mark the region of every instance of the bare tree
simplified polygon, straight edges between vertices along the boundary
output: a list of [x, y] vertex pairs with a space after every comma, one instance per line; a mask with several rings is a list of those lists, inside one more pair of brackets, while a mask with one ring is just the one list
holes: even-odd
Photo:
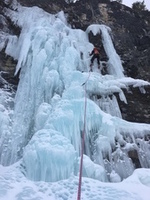
[[140, 12], [146, 10], [146, 6], [144, 0], [142, 2], [136, 1], [136, 2], [132, 4], [132, 9], [138, 12]]

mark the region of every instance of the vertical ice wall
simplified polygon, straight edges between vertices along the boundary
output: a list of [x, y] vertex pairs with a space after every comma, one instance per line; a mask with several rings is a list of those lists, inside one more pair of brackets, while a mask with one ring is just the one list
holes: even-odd
[[107, 67], [108, 72], [110, 75], [114, 75], [116, 78], [120, 78], [124, 77], [123, 71], [124, 71], [121, 61], [121, 60], [115, 49], [110, 35], [111, 31], [111, 30], [108, 26], [95, 24], [94, 25], [90, 25], [87, 29], [86, 32], [88, 35], [90, 31], [95, 35], [99, 34], [100, 36], [100, 41], [102, 38], [102, 41], [106, 54], [108, 58]]
[[[15, 104], [13, 116], [11, 117], [12, 123], [10, 134], [2, 136], [5, 142], [5, 149], [2, 149], [3, 160], [1, 157], [1, 163], [5, 165], [11, 164], [22, 158], [27, 177], [33, 180], [54, 181], [67, 178], [72, 174], [78, 175], [78, 159], [80, 155], [81, 147], [81, 142], [84, 120], [85, 93], [84, 84], [88, 76], [87, 89], [87, 106], [86, 127], [85, 150], [84, 175], [101, 180], [106, 180], [105, 168], [110, 175], [112, 171], [118, 172], [118, 177], [125, 178], [133, 172], [134, 168], [133, 164], [127, 155], [128, 151], [122, 152], [121, 146], [127, 149], [126, 141], [123, 136], [127, 134], [135, 136], [138, 131], [133, 125], [124, 122], [121, 118], [121, 114], [114, 93], [119, 93], [120, 97], [125, 100], [121, 89], [129, 85], [127, 80], [124, 84], [120, 82], [124, 77], [121, 61], [115, 50], [110, 36], [108, 27], [101, 25], [94, 25], [89, 27], [86, 32], [80, 30], [72, 29], [66, 24], [65, 17], [62, 12], [57, 15], [51, 15], [38, 8], [31, 8], [18, 7], [16, 12], [10, 12], [8, 13], [17, 24], [23, 28], [19, 38], [11, 36], [5, 52], [18, 60], [16, 73], [21, 69], [20, 76], [20, 80], [15, 100]], [[104, 48], [108, 57], [108, 75], [103, 76], [98, 72], [91, 73], [90, 78], [88, 73], [90, 61], [88, 54], [92, 46], [88, 40], [88, 36], [89, 30], [96, 34], [101, 32], [103, 41]], [[138, 127], [143, 135], [148, 134], [149, 126], [142, 126]], [[9, 126], [3, 121], [1, 126], [2, 132]], [[89, 99], [93, 93], [102, 97], [98, 103], [98, 97]], [[149, 161], [144, 162], [141, 155], [143, 166], [149, 166]], [[92, 166], [90, 171], [87, 166]], [[143, 149], [149, 149], [145, 145]], [[99, 169], [101, 173], [96, 173]], [[111, 94], [112, 99], [108, 98]]]

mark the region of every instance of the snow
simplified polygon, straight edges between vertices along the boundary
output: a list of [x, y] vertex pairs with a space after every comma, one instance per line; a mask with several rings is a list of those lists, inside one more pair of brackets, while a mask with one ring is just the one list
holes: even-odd
[[[19, 163], [18, 163], [10, 167], [6, 167], [0, 166], [0, 199], [4, 200], [9, 199], [24, 199], [28, 200], [35, 199], [47, 200], [49, 199], [54, 200], [58, 200], [77, 199], [78, 177], [72, 176], [68, 179], [63, 180], [52, 183], [53, 182], [46, 182], [40, 181], [34, 182], [29, 180], [24, 177], [19, 168]], [[124, 199], [133, 200], [149, 200], [150, 178], [149, 173], [149, 169], [139, 169], [134, 171], [133, 175], [128, 178], [122, 182], [118, 183], [106, 183], [96, 180], [89, 178], [84, 177], [82, 184], [82, 192], [81, 199], [88, 199], [95, 200], [108, 199], [112, 200], [117, 199], [126, 200]]]
[[[86, 118], [82, 182], [81, 199], [91, 199], [89, 200], [106, 199], [149, 200], [150, 180], [149, 172], [150, 162], [150, 150], [148, 140], [143, 140], [150, 135], [150, 124], [134, 123], [123, 120], [121, 114], [115, 94], [118, 94], [121, 100], [128, 103], [124, 94], [123, 89], [127, 90], [129, 86], [137, 87], [144, 93], [144, 87], [150, 84], [149, 82], [124, 76], [122, 64], [120, 59], [113, 45], [111, 38], [111, 30], [108, 26], [94, 24], [88, 27], [86, 31], [71, 28], [67, 23], [65, 15], [62, 11], [55, 15], [49, 14], [37, 7], [33, 7], [29, 8], [20, 6], [16, 1], [13, 1], [12, 10], [6, 9], [5, 13], [21, 28], [21, 32], [20, 36], [7, 35], [3, 40], [9, 39], [5, 52], [18, 61], [15, 74], [20, 71], [20, 81], [15, 95], [7, 89], [0, 89], [0, 136], [1, 140], [0, 145], [0, 199], [3, 200], [9, 199], [14, 200], [28, 199], [45, 200], [49, 199], [53, 200], [69, 200], [76, 199], [77, 195], [79, 180], [79, 166], [80, 162], [82, 133], [83, 132]], [[101, 33], [103, 45], [108, 58], [107, 67], [107, 74], [103, 75], [101, 71], [97, 69], [96, 62], [94, 63], [93, 72], [89, 73], [90, 58], [87, 53], [91, 51], [93, 46], [88, 39], [88, 34], [91, 30], [94, 34]], [[142, 168], [137, 170], [127, 153], [132, 150], [136, 150]], [[85, 113], [85, 104], [86, 102], [87, 108]]]

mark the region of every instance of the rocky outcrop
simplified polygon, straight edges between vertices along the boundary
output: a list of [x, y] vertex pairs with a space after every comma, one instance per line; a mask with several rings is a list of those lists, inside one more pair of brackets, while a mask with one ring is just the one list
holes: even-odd
[[[6, 36], [10, 34], [15, 35], [19, 35], [20, 33], [20, 28], [15, 26], [7, 16], [5, 16], [4, 12], [3, 14], [3, 10], [5, 7], [9, 7], [9, 4], [5, 4], [4, 1], [0, 1], [0, 39], [1, 45], [5, 47], [1, 49], [1, 46], [0, 49], [0, 75], [11, 84], [17, 85], [19, 80], [18, 77], [14, 77], [15, 68], [17, 63], [13, 58], [7, 55], [6, 56], [5, 49], [7, 42], [7, 38]], [[3, 42], [5, 44], [3, 45], [2, 44]]]
[[127, 89], [129, 90], [124, 91], [125, 95], [127, 99], [127, 104], [126, 104], [118, 99], [118, 103], [119, 103], [123, 119], [127, 120], [128, 121], [142, 123], [146, 123], [150, 124], [150, 108], [149, 104], [150, 96], [150, 86], [148, 86], [144, 88], [144, 91], [142, 87], [141, 91], [139, 88], [132, 88], [134, 87]]

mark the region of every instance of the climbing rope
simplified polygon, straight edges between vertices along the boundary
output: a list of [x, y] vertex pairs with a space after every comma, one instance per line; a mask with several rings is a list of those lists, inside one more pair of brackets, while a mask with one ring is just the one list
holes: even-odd
[[81, 189], [82, 177], [83, 161], [84, 145], [85, 141], [83, 140], [85, 140], [86, 128], [86, 114], [87, 102], [86, 87], [86, 84], [91, 74], [90, 71], [86, 81], [81, 85], [84, 86], [85, 86], [84, 88], [85, 92], [85, 96], [84, 111], [84, 124], [81, 140], [81, 152], [80, 165], [79, 174], [79, 178], [78, 191], [77, 200], [80, 200], [81, 198]]

